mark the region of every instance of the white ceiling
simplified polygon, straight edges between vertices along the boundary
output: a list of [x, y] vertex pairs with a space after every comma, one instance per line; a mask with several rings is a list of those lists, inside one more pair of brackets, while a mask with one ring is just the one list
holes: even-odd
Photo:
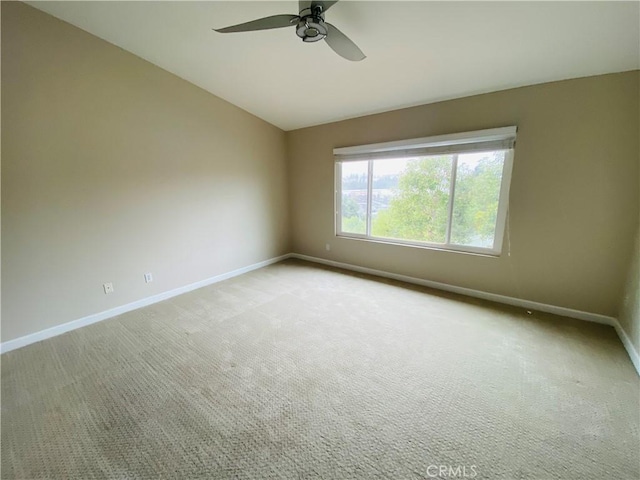
[[326, 12], [326, 19], [354, 40], [368, 57], [363, 62], [350, 62], [336, 55], [324, 42], [304, 44], [291, 28], [245, 33], [220, 34], [211, 30], [273, 14], [298, 14], [297, 1], [263, 2], [107, 2], [91, 1], [27, 3], [94, 34], [161, 67], [283, 129], [288, 130], [415, 105], [532, 84], [640, 68], [640, 2], [371, 2], [342, 0]]

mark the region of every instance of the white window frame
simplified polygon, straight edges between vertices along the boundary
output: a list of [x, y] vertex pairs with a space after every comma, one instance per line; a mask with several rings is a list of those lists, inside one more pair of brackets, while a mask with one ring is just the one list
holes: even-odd
[[[337, 148], [333, 150], [335, 161], [335, 236], [363, 240], [372, 242], [426, 248], [439, 250], [499, 256], [502, 252], [506, 224], [517, 127], [513, 126], [485, 130], [366, 145]], [[445, 243], [436, 243], [395, 239], [371, 236], [371, 203], [373, 176], [373, 162], [378, 159], [405, 158], [411, 156], [439, 155], [446, 154], [453, 156], [446, 236]], [[505, 151], [493, 247], [488, 248], [454, 244], [450, 242], [458, 154], [485, 151]], [[359, 234], [342, 231], [342, 164], [349, 161], [368, 161], [366, 234]]]

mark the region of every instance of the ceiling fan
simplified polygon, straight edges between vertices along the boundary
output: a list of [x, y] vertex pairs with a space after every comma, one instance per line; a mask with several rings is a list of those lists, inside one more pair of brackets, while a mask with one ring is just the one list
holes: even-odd
[[286, 14], [271, 16], [236, 25], [214, 30], [220, 33], [247, 32], [248, 31], [263, 30], [295, 26], [297, 35], [305, 42], [315, 42], [323, 39], [337, 54], [350, 61], [361, 61], [366, 57], [356, 44], [334, 26], [324, 20], [325, 12], [338, 1], [299, 0], [299, 15], [290, 15]]

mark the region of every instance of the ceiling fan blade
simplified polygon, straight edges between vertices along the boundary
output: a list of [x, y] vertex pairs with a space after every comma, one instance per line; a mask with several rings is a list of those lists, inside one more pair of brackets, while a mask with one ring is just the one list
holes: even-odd
[[350, 61], [360, 61], [366, 58], [365, 54], [359, 49], [357, 45], [333, 25], [326, 22], [328, 28], [328, 32], [325, 38], [326, 43], [339, 55]]
[[338, 0], [329, 1], [327, 0], [314, 0], [311, 2], [312, 7], [318, 5], [322, 6], [322, 11], [324, 12], [327, 10], [336, 3], [337, 3]]
[[222, 33], [244, 32], [248, 31], [263, 30], [287, 27], [295, 24], [291, 22], [300, 18], [296, 15], [275, 15], [232, 26], [219, 29], [213, 29], [217, 32]]

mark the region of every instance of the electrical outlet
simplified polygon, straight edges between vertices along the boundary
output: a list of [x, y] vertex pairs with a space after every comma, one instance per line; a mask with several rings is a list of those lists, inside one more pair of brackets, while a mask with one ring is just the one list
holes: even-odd
[[153, 281], [153, 277], [151, 273], [148, 273], [144, 274], [145, 283], [149, 283]]
[[103, 284], [104, 292], [105, 294], [109, 294], [114, 292], [113, 284], [110, 282], [108, 283]]
[[331, 245], [328, 243], [326, 243], [326, 247], [325, 247], [327, 251], [330, 251], [331, 249]]

